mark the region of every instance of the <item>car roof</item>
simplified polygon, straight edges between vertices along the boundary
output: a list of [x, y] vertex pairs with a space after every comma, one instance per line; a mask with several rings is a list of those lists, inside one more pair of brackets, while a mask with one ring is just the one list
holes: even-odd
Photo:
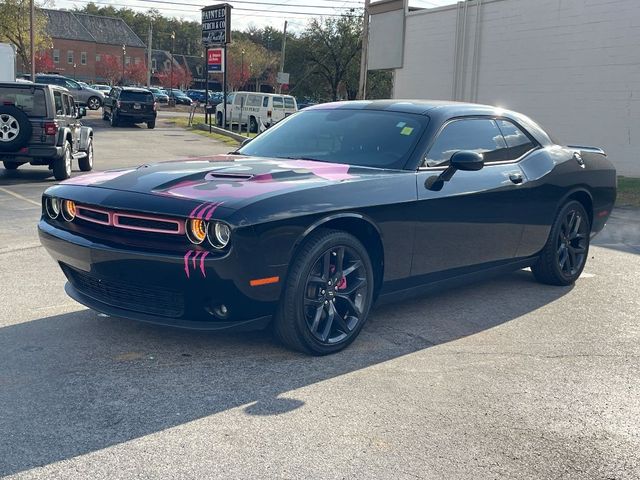
[[19, 82], [0, 82], [0, 86], [7, 87], [35, 88], [58, 90], [68, 93], [70, 91], [66, 88], [61, 86], [48, 84], [44, 83], [23, 82]]
[[150, 92], [149, 89], [140, 87], [116, 87], [123, 91], [136, 92]]

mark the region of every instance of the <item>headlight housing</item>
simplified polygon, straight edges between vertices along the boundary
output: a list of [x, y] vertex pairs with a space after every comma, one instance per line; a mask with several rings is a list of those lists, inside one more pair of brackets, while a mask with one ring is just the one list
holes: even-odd
[[186, 226], [186, 234], [189, 241], [195, 244], [200, 244], [206, 239], [207, 235], [207, 222], [200, 219], [188, 219]]
[[231, 231], [230, 227], [226, 224], [221, 222], [211, 222], [208, 229], [208, 238], [209, 242], [214, 248], [219, 249], [223, 249], [229, 244], [231, 235]]
[[59, 217], [60, 211], [60, 199], [53, 197], [45, 197], [45, 209], [47, 216], [51, 219], [55, 219]]
[[69, 222], [73, 221], [76, 215], [76, 205], [74, 201], [68, 200], [62, 200], [61, 212], [64, 219]]

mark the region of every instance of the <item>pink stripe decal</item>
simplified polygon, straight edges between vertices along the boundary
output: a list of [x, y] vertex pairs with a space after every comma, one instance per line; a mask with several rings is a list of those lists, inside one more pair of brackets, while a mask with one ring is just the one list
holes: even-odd
[[184, 267], [187, 279], [188, 278], [190, 278], [189, 265], [188, 261], [190, 256], [193, 251], [191, 250], [190, 250], [185, 254], [184, 259]]
[[201, 257], [200, 260], [200, 269], [202, 274], [205, 279], [206, 277], [205, 265], [204, 263], [205, 259], [209, 253], [208, 251], [205, 251]]
[[198, 210], [205, 206], [207, 204], [201, 204], [199, 205], [193, 209], [189, 215], [190, 218], [196, 218], [196, 214]]
[[221, 203], [214, 203], [211, 208], [207, 213], [204, 219], [204, 220], [208, 221], [211, 217], [214, 212]]
[[200, 251], [196, 251], [195, 255], [192, 258], [192, 264], [194, 271], [196, 268], [196, 260], [198, 256], [199, 256], [201, 252]]

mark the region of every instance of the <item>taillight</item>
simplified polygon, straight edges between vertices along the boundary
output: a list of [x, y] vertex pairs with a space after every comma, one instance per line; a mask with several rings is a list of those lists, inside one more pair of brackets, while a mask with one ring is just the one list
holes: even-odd
[[44, 127], [45, 135], [56, 135], [58, 131], [58, 124], [55, 122], [48, 122], [44, 124]]
[[272, 116], [272, 112], [273, 111], [269, 110], [267, 112], [267, 117], [271, 118]]
[[153, 106], [153, 110], [156, 111], [157, 109], [158, 103], [154, 101]]

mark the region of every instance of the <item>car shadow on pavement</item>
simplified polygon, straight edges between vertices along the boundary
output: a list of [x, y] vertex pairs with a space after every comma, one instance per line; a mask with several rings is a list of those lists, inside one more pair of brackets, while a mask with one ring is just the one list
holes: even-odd
[[520, 317], [557, 300], [571, 289], [536, 284], [529, 271], [519, 271], [500, 278], [375, 309], [367, 325], [356, 342], [343, 352], [325, 357], [312, 357], [289, 351], [275, 343], [268, 332], [236, 333], [205, 333], [164, 328], [116, 318], [104, 318], [86, 309], [0, 328], [0, 477], [92, 452], [234, 408], [241, 408], [246, 415], [264, 416], [284, 414], [306, 406], [291, 391], [383, 362], [482, 332], [509, 322], [529, 320]]

